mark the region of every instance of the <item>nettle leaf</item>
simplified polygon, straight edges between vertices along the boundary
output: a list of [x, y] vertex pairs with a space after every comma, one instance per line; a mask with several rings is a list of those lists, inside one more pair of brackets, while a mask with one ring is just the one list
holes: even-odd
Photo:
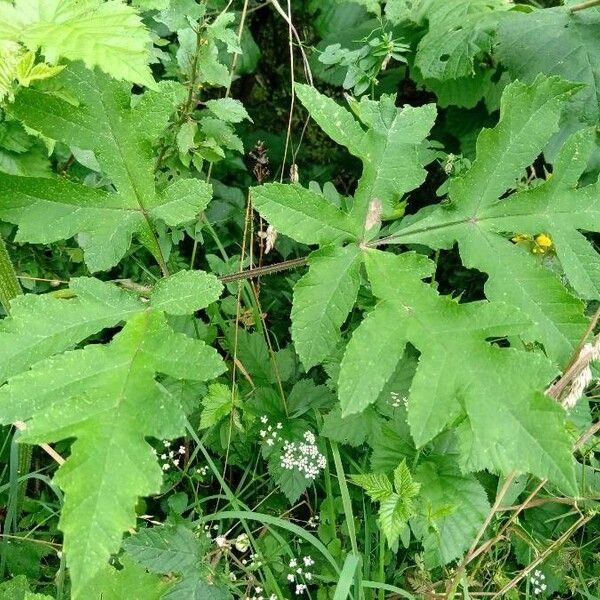
[[466, 475], [461, 472], [454, 457], [450, 456], [431, 456], [420, 462], [415, 471], [414, 478], [420, 485], [419, 506], [419, 513], [411, 522], [411, 528], [423, 544], [425, 565], [430, 568], [446, 564], [461, 556], [476, 536], [490, 509], [485, 490], [473, 475]]
[[[561, 109], [578, 87], [559, 79], [540, 76], [531, 86], [516, 82], [507, 87], [502, 97], [500, 121], [493, 129], [483, 129], [477, 141], [477, 157], [470, 169], [463, 175], [450, 181], [449, 201], [435, 207], [422, 210], [393, 236], [393, 242], [425, 244], [433, 248], [450, 248], [457, 241], [464, 266], [478, 269], [490, 275], [484, 289], [489, 299], [510, 303], [519, 308], [531, 321], [531, 326], [520, 335], [527, 342], [541, 341], [549, 357], [561, 367], [567, 363], [587, 324], [582, 303], [565, 288], [558, 275], [543, 266], [538, 258], [511, 243], [511, 234], [521, 232], [520, 227], [537, 234], [551, 229], [557, 236], [557, 251], [567, 274], [576, 289], [585, 296], [597, 298], [597, 283], [589, 280], [598, 276], [597, 258], [592, 261], [593, 269], [583, 276], [578, 264], [591, 258], [592, 251], [577, 229], [597, 229], [593, 191], [573, 192], [585, 162], [586, 144], [584, 137], [571, 140], [557, 163], [557, 182], [543, 185], [540, 190], [504, 196], [507, 191], [513, 191], [524, 171], [537, 157], [558, 125]], [[569, 164], [570, 152], [574, 153], [574, 164]]]
[[135, 524], [135, 505], [138, 497], [159, 492], [163, 474], [146, 437], [164, 439], [176, 437], [184, 432], [185, 414], [177, 399], [155, 381], [156, 374], [161, 373], [175, 378], [200, 381], [214, 378], [224, 371], [224, 364], [216, 352], [202, 342], [174, 332], [167, 323], [163, 312], [147, 310], [132, 317], [108, 345], [92, 345], [38, 362], [31, 370], [11, 378], [0, 390], [0, 411], [3, 423], [26, 421], [27, 429], [20, 438], [27, 443], [55, 442], [62, 439], [75, 438], [69, 458], [57, 471], [55, 481], [66, 493], [59, 526], [64, 533], [64, 547], [71, 573], [74, 597], [82, 597], [83, 588], [105, 565], [110, 555], [118, 551], [123, 531]]
[[237, 402], [236, 396], [227, 385], [218, 383], [216, 384], [211, 384], [208, 389], [208, 393], [202, 400], [203, 409], [201, 415], [199, 429], [206, 429], [215, 425], [232, 412]]
[[80, 103], [76, 106], [58, 96], [32, 89], [23, 89], [10, 107], [11, 113], [26, 125], [48, 137], [93, 152], [104, 173], [111, 181], [116, 191], [106, 191], [74, 183], [61, 178], [20, 177], [0, 174], [0, 218], [19, 225], [16, 240], [44, 244], [76, 236], [84, 251], [85, 261], [91, 271], [105, 270], [115, 265], [127, 252], [133, 235], [138, 235], [156, 256], [160, 252], [150, 231], [150, 224], [155, 219], [160, 219], [173, 226], [193, 220], [211, 198], [211, 185], [199, 180], [180, 180], [160, 192], [156, 188], [154, 178], [155, 159], [152, 146], [164, 130], [180, 96], [180, 88], [171, 83], [162, 83], [159, 91], [147, 92], [131, 107], [132, 97], [128, 85], [117, 82], [97, 71], [93, 72], [72, 65], [57, 78]]
[[33, 52], [40, 50], [48, 62], [55, 63], [61, 57], [74, 61], [82, 60], [88, 68], [99, 67], [110, 76], [153, 88], [157, 87], [149, 67], [151, 40], [149, 32], [134, 9], [121, 0], [18, 0], [14, 2], [0, 1], [0, 39], [20, 42]]
[[291, 316], [292, 322], [292, 337], [296, 350], [306, 370], [321, 362], [334, 351], [341, 337], [340, 329], [355, 303], [360, 283], [359, 269], [362, 261], [361, 252], [357, 245], [350, 245], [345, 247], [327, 246], [309, 256], [309, 271], [299, 280], [294, 289], [294, 298]]
[[419, 494], [420, 484], [414, 482], [409, 469], [403, 460], [393, 471], [393, 484], [385, 473], [374, 473], [352, 476], [352, 480], [363, 488], [371, 499], [380, 503], [378, 521], [381, 529], [385, 535], [390, 546], [394, 546], [407, 525], [409, 519], [415, 515], [414, 498]]
[[572, 489], [575, 485], [570, 442], [565, 429], [565, 411], [552, 399], [540, 393], [556, 375], [556, 370], [544, 356], [490, 344], [488, 338], [517, 335], [528, 323], [514, 308], [484, 301], [461, 304], [446, 296], [439, 296], [433, 287], [420, 281], [433, 275], [434, 264], [425, 257], [410, 253], [397, 255], [371, 250], [366, 253], [365, 261], [373, 292], [381, 301], [354, 332], [341, 364], [338, 388], [343, 414], [357, 413], [376, 400], [383, 386], [393, 374], [409, 341], [421, 354], [408, 399], [408, 420], [415, 443], [421, 447], [450, 425], [457, 423], [462, 468], [467, 471], [486, 469], [504, 473], [516, 468]]
[[415, 108], [410, 106], [399, 108], [395, 107], [395, 97], [384, 94], [378, 102], [363, 96], [359, 102], [351, 100], [351, 107], [359, 121], [348, 111], [329, 98], [310, 86], [297, 84], [295, 89], [299, 99], [308, 110], [311, 116], [330, 138], [347, 147], [348, 151], [363, 162], [363, 172], [357, 188], [351, 214], [353, 220], [362, 230], [371, 201], [377, 199], [382, 203], [384, 216], [390, 216], [404, 194], [418, 187], [425, 179], [425, 156], [423, 143], [434, 123], [436, 116], [436, 106], [431, 104]]
[[496, 55], [508, 70], [512, 78], [530, 82], [541, 72], [547, 75], [557, 75], [565, 79], [585, 84], [584, 88], [568, 101], [564, 109], [560, 132], [552, 139], [550, 151], [552, 158], [567, 135], [582, 126], [597, 124], [600, 119], [600, 48], [598, 44], [598, 29], [600, 25], [600, 11], [593, 9], [572, 13], [566, 5], [542, 10], [535, 10], [528, 14], [515, 11], [504, 16], [498, 29]]
[[180, 580], [168, 589], [160, 598], [172, 600], [228, 600], [232, 597], [225, 586], [213, 583], [210, 565], [205, 563], [205, 555], [210, 546], [210, 539], [205, 536], [199, 537], [182, 525], [167, 525], [143, 530], [126, 539], [123, 544], [126, 554], [154, 573], [169, 575], [175, 573], [180, 574]]

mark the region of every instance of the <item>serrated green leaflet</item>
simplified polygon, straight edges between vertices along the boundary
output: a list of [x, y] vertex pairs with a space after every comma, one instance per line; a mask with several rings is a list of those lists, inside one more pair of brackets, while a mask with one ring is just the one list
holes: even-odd
[[[505, 473], [515, 468], [556, 482], [571, 489], [575, 486], [569, 439], [565, 430], [563, 409], [552, 399], [542, 396], [542, 392], [557, 372], [543, 356], [495, 346], [485, 340], [491, 337], [519, 334], [527, 322], [510, 307], [484, 302], [475, 302], [461, 305], [448, 297], [438, 296], [434, 289], [419, 280], [431, 274], [432, 262], [415, 254], [394, 255], [370, 250], [365, 258], [369, 278], [375, 295], [382, 300], [353, 334], [342, 362], [339, 380], [340, 403], [345, 414], [359, 412], [376, 400], [383, 385], [391, 377], [408, 341], [420, 351], [421, 355], [408, 400], [408, 418], [416, 445], [421, 447], [458, 418], [462, 467], [467, 470], [488, 469]], [[366, 372], [371, 386], [363, 385]]]
[[453, 456], [433, 456], [419, 464], [413, 476], [420, 485], [420, 514], [411, 522], [411, 526], [417, 537], [421, 539], [424, 549], [425, 564], [430, 568], [446, 564], [459, 557], [466, 550], [477, 533], [490, 508], [485, 490], [473, 475], [464, 475]]
[[383, 473], [373, 473], [353, 476], [352, 480], [363, 488], [371, 499], [380, 503], [378, 519], [379, 524], [387, 539], [390, 546], [394, 545], [407, 525], [409, 519], [414, 516], [414, 498], [419, 494], [420, 484], [414, 482], [409, 469], [404, 461], [393, 470], [393, 482]]
[[360, 284], [359, 271], [361, 260], [361, 252], [356, 244], [343, 247], [328, 246], [312, 254], [309, 259], [309, 271], [299, 280], [294, 289], [294, 299], [292, 313], [292, 335], [296, 350], [306, 369], [318, 364], [334, 350], [340, 338], [340, 329], [354, 305]]
[[111, 0], [107, 2], [99, 0], [17, 0], [14, 4], [7, 1], [0, 2], [0, 40], [18, 41], [35, 53], [39, 48], [48, 62], [55, 63], [61, 56], [72, 61], [81, 60], [90, 68], [98, 66], [113, 77], [152, 87], [156, 86], [148, 65], [150, 57], [150, 36], [137, 13], [122, 0]]
[[436, 111], [434, 104], [415, 108], [408, 106], [401, 109], [395, 107], [393, 96], [385, 95], [377, 103], [364, 97], [360, 101], [350, 104], [360, 121], [356, 120], [351, 113], [313, 88], [305, 85], [296, 85], [296, 94], [321, 128], [335, 141], [347, 147], [349, 151], [363, 162], [363, 172], [356, 191], [351, 215], [354, 222], [362, 230], [370, 202], [377, 199], [382, 203], [384, 215], [392, 213], [395, 205], [405, 193], [419, 186], [425, 179], [423, 143], [435, 121]]
[[218, 299], [223, 289], [222, 285], [216, 276], [207, 272], [182, 270], [175, 274], [159, 281], [151, 293], [150, 300], [150, 305], [169, 314], [180, 315], [190, 314], [207, 306]]
[[[68, 349], [105, 328], [114, 326], [143, 310], [143, 304], [133, 295], [112, 285], [93, 278], [77, 278], [70, 281], [70, 289], [76, 297], [69, 299], [58, 299], [51, 294], [39, 295], [28, 294], [13, 299], [11, 317], [3, 320], [0, 325], [0, 380], [4, 381], [9, 377], [24, 371], [38, 361]], [[43, 313], [44, 319], [38, 318]]]
[[[65, 88], [77, 98], [79, 105], [75, 106], [60, 97], [30, 89], [22, 90], [9, 110], [30, 127], [53, 139], [94, 152], [100, 166], [117, 190], [113, 192], [95, 189], [61, 179], [22, 177], [0, 174], [0, 217], [19, 226], [17, 240], [38, 243], [47, 243], [81, 234], [78, 239], [85, 252], [86, 263], [92, 271], [105, 270], [115, 265], [128, 250], [132, 236], [138, 234], [160, 260], [160, 252], [151, 229], [152, 220], [158, 218], [173, 226], [192, 220], [207, 204], [211, 196], [210, 185], [198, 180], [180, 180], [163, 191], [156, 190], [154, 178], [154, 159], [152, 145], [165, 128], [180, 95], [180, 90], [172, 83], [164, 83], [158, 91], [147, 92], [132, 109], [129, 86], [116, 82], [100, 72], [90, 72], [79, 67], [71, 66], [58, 77]], [[54, 223], [52, 227], [47, 226], [48, 219]]]
[[291, 185], [272, 183], [258, 187], [252, 188], [252, 196], [255, 207], [267, 221], [279, 231], [302, 243], [326, 245], [335, 241], [356, 240], [360, 234], [360, 228], [352, 221], [348, 215], [333, 205], [322, 195], [297, 185]]
[[[560, 366], [566, 365], [588, 321], [583, 315], [583, 305], [566, 290], [555, 273], [543, 267], [535, 256], [528, 255], [510, 242], [510, 235], [523, 225], [535, 235], [552, 226], [559, 234], [561, 246], [571, 271], [576, 271], [569, 249], [571, 242], [581, 248], [583, 243], [577, 228], [593, 228], [589, 212], [595, 208], [587, 193], [565, 196], [576, 185], [574, 170], [581, 169], [585, 144], [579, 145], [576, 140], [565, 151], [565, 157], [557, 166], [559, 172], [566, 170], [567, 152], [576, 152], [576, 167], [569, 166], [567, 175], [525, 195], [528, 200], [536, 198], [535, 204], [526, 206], [522, 194], [499, 199], [508, 190], [513, 190], [524, 169], [533, 162], [557, 127], [561, 108], [578, 87], [558, 79], [540, 77], [530, 86], [517, 82], [510, 85], [503, 94], [500, 122], [492, 129], [484, 129], [477, 140], [477, 159], [465, 174], [450, 181], [449, 201], [432, 210], [426, 209], [392, 237], [393, 241], [401, 243], [423, 243], [435, 248], [450, 248], [457, 240], [464, 264], [490, 274], [485, 288], [488, 299], [507, 302], [521, 309], [532, 321], [531, 329], [521, 333], [526, 341], [543, 341], [547, 354]], [[572, 215], [563, 222], [562, 215], [567, 204]], [[517, 218], [525, 210], [531, 218]], [[577, 284], [581, 286], [581, 273], [576, 274]], [[514, 211], [515, 218], [512, 224], [510, 216]]]
[[[122, 532], [135, 523], [135, 504], [138, 496], [158, 492], [163, 475], [146, 437], [172, 438], [184, 432], [184, 413], [174, 397], [156, 384], [154, 377], [158, 371], [178, 379], [204, 380], [212, 378], [223, 372], [223, 364], [215, 351], [203, 343], [173, 332], [161, 312], [147, 311], [133, 317], [108, 346], [93, 345], [38, 362], [30, 371], [10, 379], [7, 385], [0, 389], [0, 404], [3, 424], [21, 420], [28, 424], [22, 439], [30, 444], [76, 437], [69, 458], [57, 473], [55, 480], [65, 492], [65, 502], [60, 521], [73, 584], [74, 597], [79, 597], [85, 584], [104, 566], [110, 555], [119, 549]], [[95, 487], [91, 488], [85, 483], [92, 481]]]

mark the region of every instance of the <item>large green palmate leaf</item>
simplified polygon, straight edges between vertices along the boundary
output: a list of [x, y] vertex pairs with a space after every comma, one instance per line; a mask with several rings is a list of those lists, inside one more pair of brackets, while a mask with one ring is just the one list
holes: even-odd
[[448, 202], [421, 211], [394, 234], [390, 240], [399, 243], [422, 243], [434, 248], [450, 248], [457, 241], [464, 265], [481, 270], [489, 275], [485, 290], [487, 298], [513, 304], [531, 319], [532, 326], [521, 334], [525, 342], [542, 341], [549, 357], [560, 366], [566, 365], [588, 322], [583, 313], [583, 303], [565, 288], [558, 275], [543, 266], [538, 257], [519, 248], [510, 241], [511, 233], [521, 232], [521, 226], [535, 235], [549, 230], [557, 236], [557, 251], [572, 285], [585, 297], [596, 298], [598, 282], [590, 282], [598, 275], [597, 259], [592, 260], [592, 270], [582, 266], [594, 253], [577, 229], [597, 230], [597, 209], [592, 190], [573, 191], [585, 163], [588, 144], [583, 136], [571, 141], [557, 163], [557, 179], [529, 192], [515, 194], [504, 197], [507, 191], [513, 191], [525, 168], [533, 162], [557, 128], [561, 109], [577, 87], [559, 79], [540, 76], [531, 86], [516, 82], [507, 87], [502, 98], [500, 121], [495, 128], [482, 130], [477, 142], [477, 158], [468, 172], [450, 182]]
[[158, 218], [172, 227], [193, 220], [211, 198], [211, 185], [196, 179], [182, 179], [159, 191], [155, 187], [154, 174], [155, 163], [152, 145], [164, 130], [179, 98], [180, 88], [169, 83], [162, 84], [159, 91], [146, 92], [133, 106], [129, 85], [117, 82], [98, 71], [91, 72], [71, 64], [57, 79], [80, 102], [76, 107], [62, 97], [32, 89], [23, 89], [9, 109], [14, 116], [51, 139], [59, 140], [71, 146], [93, 151], [104, 173], [116, 188], [116, 192], [88, 187], [59, 178], [20, 177], [0, 174], [0, 218], [19, 225], [16, 240], [37, 243], [48, 243], [76, 236], [84, 251], [86, 263], [91, 271], [105, 270], [115, 265], [128, 250], [133, 235], [138, 234], [156, 256], [160, 252], [151, 232], [152, 221]]
[[573, 13], [566, 6], [534, 11], [528, 14], [515, 11], [505, 15], [498, 28], [496, 55], [514, 79], [530, 82], [541, 72], [584, 84], [584, 88], [566, 104], [559, 133], [551, 140], [549, 148], [552, 158], [568, 134], [584, 126], [595, 126], [600, 119], [600, 48], [598, 41], [600, 26], [600, 8], [591, 8]]
[[351, 107], [359, 120], [333, 100], [306, 85], [296, 85], [296, 92], [300, 100], [309, 111], [311, 116], [329, 137], [344, 146], [363, 163], [363, 170], [355, 195], [351, 216], [355, 224], [363, 228], [370, 203], [376, 199], [382, 203], [384, 216], [391, 215], [394, 207], [404, 194], [418, 187], [425, 179], [425, 164], [424, 142], [436, 119], [436, 106], [432, 104], [416, 108], [409, 106], [396, 108], [394, 96], [385, 95], [377, 102], [362, 96], [360, 102], [351, 101]]
[[[296, 349], [305, 367], [309, 368], [320, 362], [332, 352], [339, 341], [341, 327], [353, 306], [358, 291], [361, 256], [356, 242], [373, 237], [378, 231], [377, 223], [365, 223], [374, 201], [381, 203], [383, 214], [391, 214], [403, 195], [424, 182], [426, 157], [424, 141], [435, 120], [435, 106], [396, 108], [392, 96], [383, 96], [378, 103], [363, 97], [360, 102], [351, 101], [351, 107], [360, 120], [356, 119], [351, 112], [309, 86], [297, 85], [297, 94], [312, 116], [332, 139], [344, 145], [363, 162], [363, 173], [357, 188], [351, 211], [347, 213], [333, 205], [325, 196], [297, 185], [269, 184], [251, 189], [254, 205], [261, 215], [279, 231], [302, 243], [325, 246], [309, 257], [309, 271], [298, 283], [294, 292], [294, 306], [292, 314], [292, 334]], [[345, 242], [354, 242], [344, 248], [333, 246]]]
[[[155, 381], [157, 372], [182, 380], [202, 381], [214, 378], [225, 369], [217, 353], [202, 342], [174, 332], [167, 323], [164, 313], [141, 303], [124, 291], [94, 279], [81, 278], [72, 285], [77, 298], [59, 300], [49, 295], [32, 298], [26, 296], [15, 301], [11, 315], [3, 324], [3, 341], [13, 349], [4, 356], [3, 377], [14, 374], [0, 390], [0, 418], [3, 424], [23, 420], [27, 426], [20, 439], [28, 443], [50, 442], [76, 437], [68, 460], [57, 472], [55, 480], [66, 493], [60, 524], [76, 597], [85, 597], [84, 588], [119, 547], [123, 531], [135, 523], [135, 506], [138, 496], [158, 492], [163, 473], [145, 437], [172, 438], [183, 434], [185, 414], [176, 397]], [[196, 293], [193, 305], [184, 295], [184, 302], [190, 311], [205, 307], [219, 296], [220, 286], [214, 276], [205, 275], [187, 284], [188, 291], [194, 286]], [[82, 349], [56, 354], [108, 326], [113, 326], [126, 319], [128, 323], [109, 345], [92, 344]], [[175, 314], [181, 314], [181, 305], [164, 305], [163, 295], [180, 293], [182, 276], [165, 279], [150, 299], [150, 305], [156, 304]], [[47, 312], [49, 318], [30, 328], [34, 312]], [[215, 279], [212, 286], [205, 286], [209, 278]], [[9, 365], [14, 356], [15, 366]]]
[[48, 62], [55, 63], [61, 56], [70, 60], [81, 60], [90, 68], [98, 66], [113, 77], [152, 87], [156, 86], [149, 67], [151, 41], [150, 34], [133, 8], [121, 0], [18, 0], [14, 2], [3, 0], [0, 4], [0, 40], [18, 41], [34, 52], [40, 50]]
[[338, 386], [343, 414], [357, 413], [376, 400], [383, 386], [394, 373], [409, 341], [421, 354], [408, 399], [408, 419], [413, 439], [420, 448], [445, 428], [457, 424], [462, 470], [473, 471], [484, 469], [504, 473], [516, 469], [549, 479], [569, 489], [574, 489], [574, 475], [569, 438], [564, 426], [565, 414], [563, 408], [541, 393], [556, 374], [556, 370], [542, 354], [501, 347], [488, 342], [488, 338], [519, 334], [527, 322], [514, 308], [484, 301], [460, 304], [449, 297], [439, 296], [433, 287], [420, 281], [433, 275], [434, 264], [425, 257], [410, 253], [398, 255], [372, 250], [366, 252], [365, 261], [373, 292], [381, 301], [354, 332], [342, 361]]

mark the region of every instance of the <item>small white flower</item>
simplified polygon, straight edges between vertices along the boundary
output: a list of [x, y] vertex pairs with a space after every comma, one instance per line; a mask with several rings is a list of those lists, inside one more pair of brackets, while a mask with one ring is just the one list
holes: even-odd
[[293, 574], [288, 574], [287, 576], [287, 580], [290, 582], [294, 582], [295, 580], [295, 578]]
[[246, 552], [249, 548], [250, 545], [248, 535], [242, 532], [236, 539], [234, 544], [236, 549], [240, 552]]
[[180, 446], [178, 449], [178, 453], [182, 455], [186, 453], [186, 451], [184, 446]]
[[262, 415], [260, 418], [261, 423], [266, 424], [268, 421], [268, 417], [266, 415]]
[[306, 556], [304, 556], [303, 559], [304, 565], [307, 567], [313, 566], [315, 564], [314, 561], [310, 555]]
[[289, 562], [289, 567], [291, 568], [295, 568], [297, 565], [297, 560], [295, 559], [291, 559]]
[[226, 537], [221, 535], [222, 536], [218, 536], [215, 538], [215, 542], [219, 548], [224, 548], [228, 546], [228, 543]]

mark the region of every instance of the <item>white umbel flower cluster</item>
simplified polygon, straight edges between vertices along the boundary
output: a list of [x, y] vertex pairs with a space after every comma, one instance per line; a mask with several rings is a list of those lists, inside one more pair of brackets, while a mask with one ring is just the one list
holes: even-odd
[[530, 581], [533, 588], [533, 594], [538, 595], [546, 591], [547, 586], [544, 582], [546, 576], [539, 570], [535, 570], [532, 576], [530, 577]]
[[260, 436], [265, 442], [268, 446], [273, 446], [279, 436], [279, 432], [283, 426], [281, 422], [279, 422], [274, 426], [268, 424], [269, 420], [267, 416], [263, 414], [260, 418], [261, 423], [265, 426], [265, 429], [260, 430]]
[[304, 434], [304, 442], [292, 442], [285, 440], [283, 448], [280, 463], [281, 467], [288, 470], [296, 469], [305, 476], [306, 479], [315, 480], [322, 469], [326, 468], [326, 458], [317, 448], [315, 435], [311, 432], [307, 430]]

